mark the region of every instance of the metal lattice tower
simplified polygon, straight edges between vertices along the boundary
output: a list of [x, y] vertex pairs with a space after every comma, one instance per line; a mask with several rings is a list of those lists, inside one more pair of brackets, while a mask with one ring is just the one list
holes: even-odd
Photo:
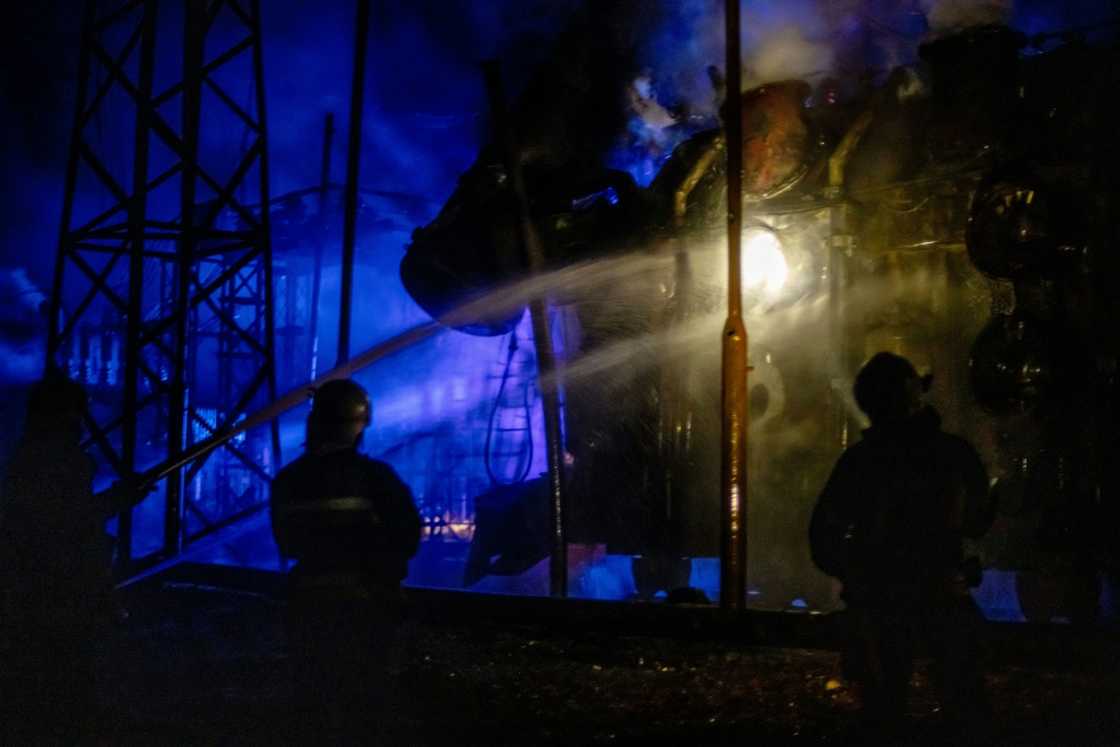
[[[253, 408], [275, 398], [272, 268], [268, 211], [248, 208], [248, 204], [269, 205], [265, 107], [259, 0], [178, 0], [161, 19], [157, 0], [87, 0], [80, 57], [76, 115], [72, 135], [52, 299], [48, 360], [90, 387], [89, 440], [104, 471], [120, 475], [139, 472], [232, 425]], [[127, 574], [178, 554], [189, 544], [234, 522], [265, 501], [271, 470], [279, 461], [279, 436], [275, 420], [266, 434], [250, 431], [166, 478], [152, 501], [162, 501], [160, 527], [149, 524], [134, 533], [132, 511], [119, 516], [117, 561]], [[226, 135], [232, 127], [244, 131], [240, 154], [211, 144], [206, 138]], [[156, 35], [169, 28], [182, 28], [181, 58], [173, 34], [162, 35], [157, 59]], [[231, 90], [239, 85], [249, 85], [248, 104]], [[161, 535], [161, 544], [151, 548], [151, 537]], [[173, 14], [184, 13], [181, 27]]]

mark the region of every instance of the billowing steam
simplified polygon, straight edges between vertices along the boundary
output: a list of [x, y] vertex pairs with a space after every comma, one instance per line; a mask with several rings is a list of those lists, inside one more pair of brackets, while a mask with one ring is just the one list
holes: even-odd
[[1005, 24], [1009, 22], [1013, 9], [1013, 0], [921, 0], [921, 6], [926, 15], [930, 33], [934, 36], [943, 36], [972, 27], [990, 25]]
[[744, 79], [748, 87], [792, 78], [811, 79], [830, 73], [833, 66], [833, 50], [828, 43], [808, 39], [799, 26], [787, 25], [773, 30], [758, 39], [746, 49], [744, 64]]
[[[723, 0], [658, 0], [659, 16], [665, 20], [640, 48], [638, 64], [644, 72], [630, 84], [630, 119], [626, 145], [612, 157], [612, 164], [628, 169], [641, 183], [647, 183], [676, 144], [697, 130], [718, 126], [717, 113], [724, 97], [725, 42]], [[843, 51], [853, 44], [852, 29], [858, 28], [860, 2], [829, 2], [825, 0], [776, 0], [742, 4], [743, 50], [743, 87], [747, 89], [770, 82], [796, 78], [813, 83], [836, 73]], [[663, 112], [673, 112], [672, 120], [659, 115]]]
[[[836, 8], [852, 3], [830, 3], [823, 0], [790, 0], [786, 2], [743, 3], [742, 14], [744, 65], [744, 86], [749, 88], [768, 82], [791, 78], [814, 78], [833, 71], [838, 36], [834, 32], [849, 24], [848, 14]], [[674, 97], [673, 102], [684, 106], [692, 115], [713, 115], [720, 104], [721, 92], [715, 91], [708, 70], [713, 67], [722, 70], [725, 66], [723, 0], [662, 0], [673, 9], [666, 11], [667, 25], [650, 39], [644, 51], [646, 64], [662, 94]]]
[[43, 343], [46, 321], [40, 307], [46, 300], [45, 294], [31, 281], [23, 268], [5, 268], [0, 271], [0, 295], [5, 301], [0, 321], [0, 383], [29, 382], [41, 375], [45, 353]]
[[[921, 0], [917, 3], [888, 3], [865, 0], [745, 0], [742, 4], [743, 89], [781, 80], [802, 79], [814, 86], [826, 78], [854, 81], [914, 62], [919, 42], [977, 26], [1010, 23], [1014, 0]], [[643, 72], [629, 84], [628, 101], [631, 119], [621, 145], [611, 156], [610, 165], [630, 171], [640, 183], [648, 183], [675, 146], [698, 130], [718, 126], [717, 113], [724, 97], [722, 85], [725, 62], [724, 0], [650, 0], [646, 10], [662, 20], [640, 49], [638, 63]]]

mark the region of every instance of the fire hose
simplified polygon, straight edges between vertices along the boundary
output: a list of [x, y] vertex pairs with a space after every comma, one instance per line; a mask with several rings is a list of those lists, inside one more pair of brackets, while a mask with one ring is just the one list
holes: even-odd
[[136, 490], [143, 492], [184, 466], [209, 454], [240, 434], [267, 423], [293, 408], [305, 402], [314, 390], [329, 381], [346, 378], [385, 357], [421, 341], [443, 329], [443, 325], [432, 321], [415, 326], [372, 347], [306, 384], [292, 390], [283, 396], [233, 423], [228, 424], [212, 436], [196, 443], [154, 467], [141, 473], [135, 481]]

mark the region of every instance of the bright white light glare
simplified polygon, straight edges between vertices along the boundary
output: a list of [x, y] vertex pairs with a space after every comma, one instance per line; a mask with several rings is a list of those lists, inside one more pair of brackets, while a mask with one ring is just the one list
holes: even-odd
[[788, 277], [789, 269], [781, 242], [775, 232], [764, 229], [751, 228], [744, 231], [742, 243], [742, 279], [745, 291], [761, 292], [765, 296], [775, 296], [781, 291]]

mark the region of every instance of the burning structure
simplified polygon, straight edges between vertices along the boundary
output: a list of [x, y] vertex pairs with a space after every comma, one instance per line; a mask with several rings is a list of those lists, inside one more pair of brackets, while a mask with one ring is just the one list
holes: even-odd
[[[936, 398], [950, 427], [980, 444], [996, 475], [1003, 518], [983, 551], [990, 565], [1018, 571], [1020, 602], [1032, 606], [1033, 572], [1065, 564], [1071, 585], [1083, 585], [1080, 604], [1096, 609], [1096, 575], [1116, 564], [1098, 527], [1115, 525], [1107, 473], [1116, 338], [1108, 332], [1107, 247], [1116, 229], [1108, 217], [1117, 196], [1104, 175], [1117, 156], [1102, 126], [1114, 50], [1074, 43], [1027, 57], [1028, 38], [1002, 24], [955, 28], [920, 44], [918, 64], [893, 69], [879, 86], [778, 79], [748, 90], [742, 98], [742, 116], [747, 223], [744, 272], [751, 337], [751, 569], [760, 578], [759, 601], [778, 606], [811, 596], [814, 606], [827, 606], [827, 596], [797, 548], [807, 511], [835, 456], [861, 426], [849, 394], [854, 371], [876, 350], [893, 350], [935, 374]], [[564, 338], [569, 374], [559, 374], [565, 394], [572, 539], [605, 542], [609, 551], [633, 556], [637, 587], [646, 593], [687, 584], [689, 557], [717, 554], [718, 436], [715, 339], [722, 284], [713, 250], [723, 235], [726, 206], [724, 136], [720, 128], [702, 129], [673, 147], [646, 188], [596, 160], [593, 141], [548, 143], [539, 131], [566, 135], [575, 128], [530, 94], [519, 109], [528, 190], [551, 266], [573, 265], [590, 256], [637, 254], [649, 261], [641, 273], [554, 295], [581, 334], [575, 344]], [[499, 160], [485, 150], [436, 220], [416, 232], [401, 267], [406, 290], [434, 317], [522, 272], [512, 199], [497, 186], [508, 176]], [[629, 92], [633, 113], [655, 130], [679, 127], [682, 121], [646, 96], [650, 80], [638, 76]], [[504, 334], [509, 321], [477, 319], [461, 328], [475, 334]], [[1087, 71], [1075, 94], [1065, 86], [1074, 69]], [[719, 71], [711, 71], [714, 98], [721, 96]], [[616, 369], [605, 375], [592, 361], [599, 357]], [[568, 120], [594, 107], [568, 107]], [[632, 344], [638, 330], [649, 344]]]
[[[649, 65], [649, 39], [673, 24], [696, 33], [720, 24], [713, 3], [687, 3], [694, 16], [647, 13], [649, 3], [620, 1], [583, 7], [504, 115], [492, 108], [492, 136], [441, 208], [398, 191], [372, 190], [347, 214], [325, 167], [320, 186], [273, 198], [269, 191], [259, 15], [244, 3], [223, 3], [243, 37], [223, 30], [222, 17], [189, 17], [182, 82], [152, 82], [156, 20], [142, 2], [90, 17], [70, 188], [49, 345], [51, 358], [95, 389], [97, 445], [105, 473], [149, 469], [163, 476], [160, 491], [116, 530], [131, 572], [193, 553], [209, 560], [276, 567], [277, 559], [260, 516], [268, 475], [299, 440], [299, 412], [271, 427], [244, 429], [254, 409], [330, 370], [331, 324], [352, 314], [372, 343], [434, 319], [427, 338], [373, 368], [377, 432], [367, 447], [395, 464], [419, 498], [428, 533], [412, 584], [547, 593], [541, 562], [560, 545], [571, 556], [560, 566], [572, 594], [618, 598], [695, 587], [714, 597], [719, 527], [719, 333], [725, 277], [726, 120], [741, 120], [745, 203], [743, 303], [751, 338], [749, 562], [753, 603], [772, 608], [829, 609], [832, 586], [811, 567], [805, 542], [808, 513], [835, 457], [862, 426], [849, 392], [860, 362], [883, 348], [906, 355], [935, 376], [935, 399], [949, 426], [978, 444], [998, 481], [1002, 518], [981, 551], [990, 567], [1018, 572], [1018, 608], [1031, 619], [1093, 613], [1100, 577], [1117, 572], [1114, 454], [1117, 336], [1111, 332], [1116, 150], [1105, 123], [1116, 74], [1115, 47], [1016, 33], [1000, 14], [961, 18], [938, 3], [912, 63], [893, 41], [879, 76], [834, 64], [866, 39], [826, 53], [789, 26], [747, 14], [747, 64], [741, 112], [728, 111], [719, 54], [681, 42], [674, 71]], [[132, 156], [119, 164], [99, 157], [86, 129], [113, 102], [127, 101], [138, 130]], [[344, 216], [360, 235], [408, 245], [403, 254], [358, 252], [358, 292], [350, 299], [332, 254]], [[247, 133], [237, 155], [199, 147], [208, 130], [239, 127]], [[83, 173], [112, 193], [109, 204], [81, 204]], [[549, 512], [560, 479], [565, 533], [557, 539]], [[222, 73], [257, 84], [247, 104], [234, 96]], [[185, 462], [193, 447], [218, 440], [222, 450]], [[1043, 587], [1060, 576], [1070, 598], [1061, 603]], [[534, 267], [526, 250], [526, 224], [540, 241]], [[545, 428], [548, 393], [556, 395], [556, 428]]]

